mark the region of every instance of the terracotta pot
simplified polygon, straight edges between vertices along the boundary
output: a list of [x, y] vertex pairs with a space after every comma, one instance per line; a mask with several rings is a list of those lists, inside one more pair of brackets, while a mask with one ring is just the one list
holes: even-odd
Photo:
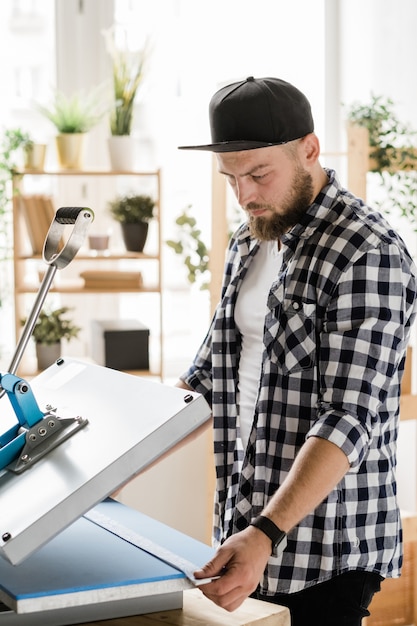
[[137, 223], [123, 223], [121, 224], [123, 240], [127, 251], [138, 252], [142, 252], [147, 238], [149, 224], [146, 222], [141, 222]]

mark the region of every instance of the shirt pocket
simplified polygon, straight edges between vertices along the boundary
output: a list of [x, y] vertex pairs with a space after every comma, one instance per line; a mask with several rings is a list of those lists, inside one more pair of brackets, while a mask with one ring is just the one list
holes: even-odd
[[280, 316], [278, 320], [278, 334], [271, 344], [270, 358], [285, 375], [303, 371], [313, 368], [315, 364], [316, 346], [316, 308], [314, 303], [305, 302], [299, 299], [285, 301], [280, 308]]

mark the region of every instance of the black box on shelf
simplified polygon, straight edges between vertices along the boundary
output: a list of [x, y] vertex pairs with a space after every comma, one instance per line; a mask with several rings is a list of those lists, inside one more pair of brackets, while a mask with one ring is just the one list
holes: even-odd
[[100, 365], [119, 370], [149, 370], [149, 329], [136, 320], [92, 320], [92, 358]]

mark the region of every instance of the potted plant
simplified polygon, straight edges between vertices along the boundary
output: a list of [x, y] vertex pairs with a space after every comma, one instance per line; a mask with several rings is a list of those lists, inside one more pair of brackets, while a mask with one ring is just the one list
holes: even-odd
[[20, 150], [23, 154], [23, 167], [27, 169], [42, 170], [43, 168], [46, 149], [46, 145], [42, 144], [36, 143], [28, 133], [23, 131], [19, 128], [5, 129], [1, 143], [0, 168], [6, 175], [7, 180], [19, 168], [16, 159]]
[[368, 132], [369, 154], [371, 165], [371, 171], [379, 175], [384, 192], [382, 201], [376, 200], [375, 204], [382, 210], [389, 214], [398, 214], [409, 221], [417, 232], [417, 178], [415, 169], [417, 164], [417, 153], [415, 146], [416, 131], [399, 120], [394, 109], [394, 102], [389, 98], [372, 94], [369, 103], [355, 103], [350, 106], [347, 113], [349, 123], [364, 127]]
[[[34, 327], [32, 335], [36, 345], [36, 352], [38, 363], [38, 369], [42, 370], [47, 368], [59, 358], [61, 354], [61, 343], [62, 339], [70, 340], [77, 337], [81, 329], [75, 325], [66, 315], [71, 308], [65, 306], [50, 311], [42, 310]], [[26, 322], [25, 318], [20, 322], [23, 326]]]
[[0, 142], [0, 210], [3, 211], [6, 204], [10, 199], [7, 193], [7, 186], [12, 176], [19, 168], [16, 157], [21, 149], [25, 150], [32, 146], [33, 142], [28, 133], [24, 132], [17, 127], [16, 129], [6, 129], [4, 132]]
[[[210, 251], [202, 237], [202, 232], [198, 225], [197, 220], [191, 213], [192, 206], [188, 205], [176, 219], [175, 222], [177, 229], [177, 239], [170, 239], [165, 242], [176, 254], [182, 257], [187, 273], [187, 278], [190, 284], [198, 284], [200, 290], [208, 290], [210, 286], [211, 275], [210, 266]], [[241, 222], [241, 212], [235, 206], [235, 211], [230, 217], [228, 225], [228, 237], [230, 238]]]
[[122, 234], [127, 251], [142, 252], [147, 238], [149, 223], [154, 216], [155, 201], [150, 195], [136, 195], [126, 195], [109, 202], [109, 211], [113, 218], [121, 224]]
[[11, 231], [11, 213], [10, 209], [12, 196], [11, 185], [11, 180], [13, 175], [19, 168], [17, 161], [19, 152], [32, 144], [29, 134], [18, 128], [5, 130], [0, 140], [0, 259], [4, 259], [8, 257], [11, 247], [9, 242], [9, 238]]
[[24, 159], [24, 170], [43, 171], [44, 167], [47, 145], [43, 143], [36, 143], [30, 140], [23, 145]]
[[139, 88], [143, 80], [145, 61], [147, 57], [147, 47], [131, 52], [126, 45], [120, 47], [116, 44], [114, 28], [103, 32], [107, 49], [111, 59], [112, 69], [113, 104], [110, 114], [110, 128], [109, 149], [112, 168], [116, 170], [131, 170], [133, 165], [133, 143], [129, 138], [131, 134], [135, 99]]
[[174, 252], [182, 257], [187, 271], [187, 276], [189, 283], [193, 284], [200, 283], [200, 290], [208, 290], [210, 282], [209, 251], [207, 246], [201, 238], [201, 231], [197, 224], [197, 220], [190, 214], [191, 206], [187, 206], [181, 214], [176, 218], [175, 223], [178, 228], [178, 239], [174, 240], [167, 240], [166, 243]]
[[67, 96], [62, 92], [57, 90], [51, 106], [38, 105], [38, 109], [55, 127], [58, 133], [56, 137], [57, 154], [60, 167], [67, 169], [82, 169], [85, 134], [97, 124], [106, 112], [101, 104], [100, 87], [87, 91], [80, 91]]

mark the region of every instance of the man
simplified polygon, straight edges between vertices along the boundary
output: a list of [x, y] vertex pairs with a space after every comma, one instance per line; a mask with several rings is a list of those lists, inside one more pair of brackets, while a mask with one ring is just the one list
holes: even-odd
[[209, 331], [190, 368], [178, 384], [204, 394], [212, 405], [216, 472], [215, 541], [219, 547], [214, 558], [196, 576], [214, 578], [201, 588], [207, 597], [232, 612], [256, 589], [256, 597], [290, 607], [293, 626], [358, 626], [383, 578], [399, 576], [402, 556], [400, 519], [396, 497], [395, 475], [400, 385], [404, 367], [405, 352], [416, 310], [416, 270], [403, 242], [384, 218], [340, 186], [334, 172], [322, 167], [309, 102], [297, 88], [278, 78], [248, 79], [219, 89], [210, 102], [211, 144], [184, 148], [214, 151], [220, 172], [225, 175], [248, 219], [230, 240], [221, 297]]

